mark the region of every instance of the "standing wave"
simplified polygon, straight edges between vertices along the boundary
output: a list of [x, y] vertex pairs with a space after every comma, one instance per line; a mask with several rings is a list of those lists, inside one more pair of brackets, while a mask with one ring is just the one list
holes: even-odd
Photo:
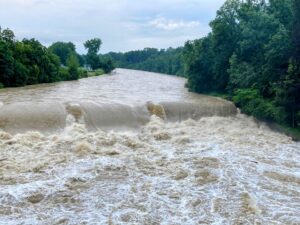
[[197, 120], [203, 117], [218, 116], [233, 116], [238, 112], [233, 104], [222, 100], [216, 99], [212, 102], [164, 102], [156, 104], [149, 101], [143, 105], [131, 105], [112, 103], [79, 102], [80, 103], [56, 103], [52, 102], [48, 103], [13, 103], [0, 107], [0, 129], [13, 134], [29, 131], [39, 131], [45, 133], [50, 133], [62, 131], [66, 126], [71, 116], [76, 122], [84, 123], [88, 130], [95, 130], [100, 129], [104, 130], [117, 129], [138, 129], [150, 121], [151, 115], [155, 115], [170, 122], [181, 121], [189, 119], [193, 119]]

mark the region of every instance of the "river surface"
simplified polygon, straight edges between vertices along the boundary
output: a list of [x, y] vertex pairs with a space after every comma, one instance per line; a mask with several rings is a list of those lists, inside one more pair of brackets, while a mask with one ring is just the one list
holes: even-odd
[[5, 104], [9, 104], [19, 102], [38, 102], [42, 103], [55, 102], [59, 102], [63, 103], [68, 102], [80, 102], [91, 101], [99, 103], [126, 103], [128, 104], [139, 103], [143, 104], [148, 101], [158, 102], [167, 101], [197, 101], [201, 96], [187, 91], [184, 87], [185, 79], [183, 78], [166, 75], [131, 70], [117, 69], [112, 74], [107, 76], [93, 77], [86, 79], [82, 79], [77, 81], [35, 85], [21, 88], [10, 88], [0, 91], [0, 100]]
[[184, 87], [185, 79], [166, 75], [129, 70], [117, 69], [112, 75], [83, 79], [79, 81], [48, 84], [0, 90], [0, 224], [154, 224], [229, 224], [292, 224], [300, 224], [300, 144], [292, 141], [290, 137], [275, 132], [251, 118], [238, 113], [234, 105], [221, 99], [189, 93]]

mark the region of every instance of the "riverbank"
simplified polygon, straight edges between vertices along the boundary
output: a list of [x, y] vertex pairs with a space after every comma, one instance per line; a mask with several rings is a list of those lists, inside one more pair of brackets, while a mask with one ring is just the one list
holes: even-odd
[[106, 74], [105, 73], [103, 69], [98, 69], [96, 70], [87, 72], [87, 76], [90, 77], [98, 76]]
[[80, 67], [78, 70], [80, 75], [79, 75], [78, 79], [74, 80], [60, 80], [52, 82], [46, 82], [42, 83], [32, 84], [16, 87], [12, 86], [13, 87], [7, 87], [3, 86], [0, 82], [0, 90], [7, 89], [16, 88], [29, 87], [38, 85], [42, 85], [53, 84], [63, 82], [69, 82], [76, 81], [87, 78], [92, 77], [101, 76], [107, 74], [103, 71], [105, 70], [99, 69], [91, 71], [87, 71], [86, 69]]

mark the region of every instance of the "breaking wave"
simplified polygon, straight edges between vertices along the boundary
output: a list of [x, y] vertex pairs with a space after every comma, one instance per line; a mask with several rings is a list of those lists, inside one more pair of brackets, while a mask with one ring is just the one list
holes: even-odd
[[235, 106], [230, 102], [218, 100], [208, 102], [199, 102], [195, 103], [189, 102], [165, 102], [157, 104], [150, 102], [140, 105], [131, 105], [112, 103], [111, 104], [105, 103], [100, 104], [93, 102], [69, 103], [32, 103], [28, 102], [24, 103], [16, 103], [5, 105], [0, 108], [0, 129], [14, 134], [29, 131], [37, 131], [45, 133], [51, 133], [64, 130], [70, 118], [79, 123], [83, 123], [88, 130], [95, 130], [100, 129], [104, 130], [117, 129], [136, 129], [141, 127], [150, 121], [151, 115], [155, 115], [168, 121], [181, 121], [189, 118], [194, 119], [199, 119], [205, 116], [231, 116], [237, 113]]

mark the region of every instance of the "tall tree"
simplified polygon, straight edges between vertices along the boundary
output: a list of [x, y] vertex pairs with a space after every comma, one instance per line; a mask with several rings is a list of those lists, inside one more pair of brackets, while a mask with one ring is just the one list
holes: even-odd
[[214, 75], [216, 83], [214, 84], [216, 89], [220, 91], [224, 91], [228, 83], [229, 75], [227, 71], [230, 65], [229, 63], [229, 59], [235, 51], [239, 38], [240, 33], [238, 25], [238, 11], [241, 6], [240, 1], [236, 0], [227, 0], [221, 8], [221, 9], [217, 11], [217, 15], [215, 19], [210, 23], [212, 30], [212, 36], [211, 34], [212, 41], [212, 47], [213, 51], [217, 53], [214, 58], [215, 58], [213, 64]]
[[71, 54], [71, 56], [70, 54], [67, 60], [67, 64], [69, 73], [69, 80], [77, 80], [79, 77], [78, 70], [79, 64], [77, 56], [75, 54]]
[[100, 58], [98, 54], [99, 51], [102, 43], [101, 39], [97, 38], [96, 38], [89, 40], [84, 43], [84, 46], [88, 51], [86, 58], [87, 64], [94, 70], [98, 68], [100, 68]]
[[49, 48], [50, 51], [55, 54], [60, 58], [61, 64], [62, 64], [66, 66], [67, 64], [67, 60], [70, 55], [76, 53], [76, 49], [74, 44], [71, 42], [54, 42]]
[[96, 38], [89, 40], [84, 43], [84, 47], [88, 50], [88, 54], [98, 54], [99, 51], [102, 44], [102, 43], [101, 39], [97, 38]]
[[292, 5], [292, 13], [293, 17], [292, 24], [292, 40], [294, 51], [294, 56], [298, 62], [299, 60], [300, 62], [300, 1], [298, 0], [293, 0]]

